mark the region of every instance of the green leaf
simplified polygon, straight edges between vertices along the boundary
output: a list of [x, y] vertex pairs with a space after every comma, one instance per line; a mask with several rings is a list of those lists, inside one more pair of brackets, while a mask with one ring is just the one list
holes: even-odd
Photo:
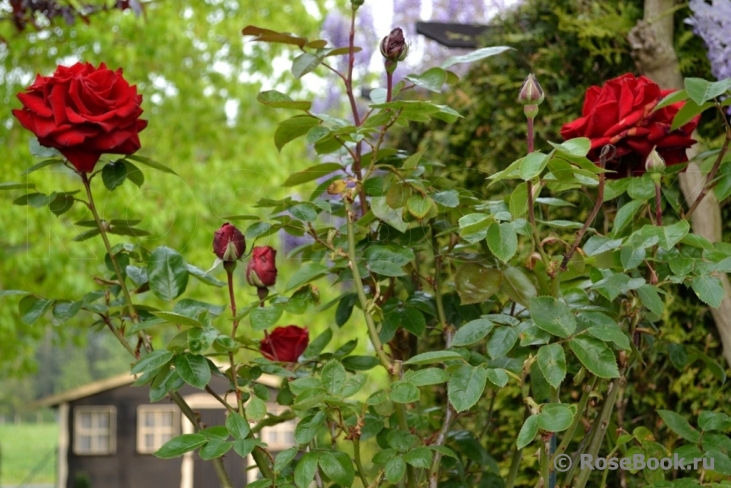
[[495, 268], [487, 268], [475, 263], [468, 263], [458, 266], [455, 277], [455, 286], [460, 298], [462, 305], [465, 305], [483, 302], [493, 296], [499, 291], [503, 276], [500, 270]]
[[83, 302], [81, 301], [77, 301], [73, 302], [69, 301], [62, 302], [56, 302], [54, 306], [52, 311], [54, 318], [63, 322], [64, 322], [74, 317], [81, 309]]
[[5, 190], [21, 189], [26, 190], [30, 189], [35, 188], [35, 184], [29, 183], [4, 182], [3, 182], [0, 185], [0, 191]]
[[406, 464], [403, 459], [402, 456], [398, 455], [390, 458], [386, 463], [384, 467], [385, 475], [387, 480], [391, 483], [395, 485], [402, 479], [405, 473], [406, 469]]
[[206, 444], [208, 441], [202, 434], [184, 434], [183, 435], [175, 437], [167, 442], [157, 451], [153, 454], [158, 458], [167, 459], [178, 457], [182, 455]]
[[37, 297], [33, 295], [27, 295], [20, 300], [18, 307], [22, 322], [28, 325], [32, 325], [46, 313], [51, 308], [55, 301]]
[[642, 263], [645, 258], [646, 254], [645, 248], [637, 248], [630, 245], [622, 247], [620, 255], [620, 259], [623, 266], [624, 270], [630, 270], [635, 268]]
[[267, 412], [267, 406], [265, 402], [258, 397], [254, 395], [250, 400], [246, 406], [245, 411], [247, 419], [252, 422], [257, 422], [261, 420], [266, 416]]
[[337, 396], [344, 386], [346, 379], [346, 371], [342, 364], [336, 360], [331, 360], [325, 364], [322, 370], [321, 379], [324, 386], [331, 395]]
[[699, 105], [693, 100], [687, 100], [680, 110], [676, 114], [671, 125], [671, 131], [674, 131], [688, 123], [698, 115], [707, 109], [714, 106], [714, 102], [707, 102]]
[[293, 173], [285, 180], [283, 186], [288, 187], [292, 187], [313, 181], [343, 169], [342, 164], [332, 162], [316, 165], [299, 172]]
[[731, 428], [731, 417], [722, 412], [713, 412], [704, 410], [700, 412], [698, 419], [698, 424], [701, 429], [705, 431], [715, 431], [724, 432]]
[[723, 300], [725, 293], [721, 280], [715, 276], [705, 275], [694, 278], [691, 283], [691, 287], [699, 298], [705, 303], [714, 308], [718, 308]]
[[20, 290], [0, 290], [0, 298], [7, 296], [23, 295], [27, 295], [30, 293]]
[[181, 378], [187, 383], [196, 388], [204, 389], [211, 379], [211, 371], [208, 362], [204, 356], [186, 353], [175, 358], [174, 364]]
[[54, 199], [50, 201], [49, 205], [49, 209], [54, 215], [59, 216], [71, 209], [75, 201], [71, 195], [65, 194], [57, 194]]
[[230, 412], [226, 420], [226, 427], [231, 435], [235, 439], [244, 439], [248, 436], [250, 429], [248, 421], [244, 419], [241, 415], [235, 412]]
[[563, 348], [560, 344], [550, 344], [540, 347], [537, 354], [537, 361], [542, 373], [550, 385], [554, 388], [558, 389], [566, 376], [566, 360]]
[[501, 284], [501, 289], [510, 299], [527, 308], [531, 298], [537, 296], [537, 290], [531, 281], [522, 269], [515, 267], [508, 267], [502, 270], [503, 280]]
[[298, 79], [308, 73], [313, 71], [322, 62], [322, 58], [306, 52], [296, 57], [293, 61], [291, 69], [293, 76]]
[[298, 488], [308, 488], [314, 479], [317, 470], [320, 453], [315, 451], [306, 453], [298, 462], [294, 474], [294, 481]]
[[276, 473], [280, 472], [293, 461], [297, 454], [298, 454], [299, 448], [296, 446], [280, 452], [276, 455], [273, 468]]
[[452, 340], [451, 347], [466, 346], [473, 344], [481, 340], [488, 335], [493, 328], [493, 323], [489, 320], [484, 318], [480, 318], [467, 323], [458, 329]]
[[510, 327], [499, 327], [494, 331], [487, 344], [487, 352], [491, 359], [497, 359], [506, 355], [513, 348], [519, 337], [517, 331]]
[[504, 262], [510, 260], [516, 253], [518, 245], [517, 236], [512, 223], [503, 223], [493, 222], [489, 227], [487, 231], [487, 243], [490, 250], [497, 258]]
[[124, 159], [129, 159], [147, 166], [169, 174], [178, 175], [173, 170], [166, 166], [160, 163], [149, 158], [134, 154], [132, 155], [126, 155]]
[[431, 198], [437, 203], [445, 207], [452, 208], [456, 208], [459, 204], [459, 193], [455, 190], [447, 190], [431, 194]]
[[465, 364], [456, 369], [453, 373], [448, 383], [448, 394], [449, 400], [457, 412], [465, 411], [474, 406], [482, 395], [486, 385], [487, 378], [487, 374], [484, 368], [472, 366], [468, 364]]
[[300, 444], [307, 444], [315, 438], [319, 429], [325, 424], [326, 416], [325, 412], [321, 411], [315, 414], [307, 416], [300, 421], [296, 427], [294, 434], [296, 442]]
[[199, 450], [199, 455], [202, 460], [210, 460], [221, 457], [233, 447], [233, 442], [216, 438], [212, 438]]
[[605, 342], [612, 342], [620, 348], [624, 350], [631, 350], [629, 339], [627, 336], [616, 323], [606, 323], [604, 324], [596, 325], [588, 328], [587, 331], [592, 336]]
[[664, 304], [655, 286], [645, 284], [636, 290], [636, 291], [640, 299], [647, 309], [655, 315], [661, 316], [664, 308]]
[[600, 340], [590, 337], [581, 336], [573, 338], [569, 342], [569, 346], [583, 365], [592, 373], [601, 378], [614, 378], [619, 377], [619, 373], [614, 353], [609, 349], [605, 343]]
[[536, 435], [538, 431], [538, 415], [534, 414], [527, 418], [522, 426], [517, 438], [517, 448], [520, 450], [532, 442]]
[[680, 220], [674, 224], [660, 227], [645, 225], [642, 230], [658, 237], [659, 241], [658, 243], [659, 247], [665, 250], [670, 250], [687, 235], [690, 229], [690, 225], [687, 220]]
[[164, 300], [171, 301], [180, 296], [185, 290], [187, 286], [189, 273], [185, 262], [182, 256], [176, 251], [168, 247], [162, 246], [157, 248], [153, 251], [147, 264], [147, 270], [150, 287], [154, 294]]
[[533, 180], [536, 176], [540, 175], [548, 163], [549, 159], [548, 155], [547, 155], [537, 151], [529, 154], [521, 160], [519, 171], [520, 178], [526, 181]]
[[[305, 114], [304, 116], [295, 116], [280, 123], [275, 131], [274, 138], [275, 145], [280, 152], [285, 145], [293, 140], [306, 134], [312, 127], [317, 126], [322, 122], [318, 119]], [[328, 164], [338, 164], [336, 163], [325, 163]]]
[[418, 387], [423, 386], [441, 384], [447, 382], [450, 376], [443, 369], [437, 368], [426, 368], [418, 371], [409, 370], [404, 376], [404, 380]]
[[410, 403], [417, 402], [420, 398], [420, 393], [417, 387], [409, 382], [399, 380], [392, 383], [390, 396], [391, 400], [397, 403]]
[[207, 273], [201, 269], [189, 264], [186, 265], [188, 272], [200, 281], [208, 285], [218, 287], [222, 287], [226, 285], [226, 283], [218, 279]]
[[410, 214], [416, 218], [420, 220], [427, 216], [432, 206], [432, 202], [430, 198], [422, 196], [423, 195], [417, 193], [410, 197], [407, 201], [407, 207]]
[[102, 168], [102, 179], [105, 186], [108, 190], [112, 191], [116, 188], [124, 183], [127, 175], [127, 169], [122, 159], [118, 161], [110, 162]]
[[656, 111], [667, 106], [683, 101], [687, 100], [688, 96], [686, 90], [678, 90], [669, 94], [662, 99], [655, 107], [652, 111]]
[[236, 439], [233, 444], [234, 451], [238, 454], [243, 458], [247, 457], [254, 449], [257, 444], [257, 439]]
[[305, 204], [299, 204], [294, 206], [289, 209], [290, 214], [295, 218], [302, 221], [307, 222], [313, 222], [317, 220], [318, 212], [312, 205], [304, 203]]
[[201, 322], [191, 317], [172, 312], [160, 311], [158, 312], [151, 312], [152, 314], [165, 321], [172, 324], [183, 325], [187, 325], [195, 327], [202, 327], [203, 325]]
[[[47, 159], [40, 162], [23, 171], [21, 175], [29, 174], [38, 170], [45, 167], [50, 165], [63, 164], [64, 160], [56, 158], [51, 159]], [[0, 188], [2, 185], [0, 183]]]
[[138, 167], [129, 161], [123, 159], [121, 162], [125, 165], [126, 171], [126, 177], [139, 188], [142, 186], [145, 180], [144, 174], [142, 172]]
[[687, 441], [694, 443], [698, 443], [700, 440], [700, 433], [688, 423], [684, 417], [675, 412], [667, 410], [657, 410], [658, 413], [670, 430], [677, 434]]
[[498, 368], [486, 368], [487, 377], [495, 386], [502, 387], [506, 385], [508, 381], [508, 376], [504, 369]]
[[287, 284], [286, 291], [290, 291], [318, 278], [325, 275], [329, 272], [328, 267], [320, 264], [310, 262], [302, 265], [291, 276]]
[[434, 67], [419, 75], [407, 75], [405, 78], [417, 86], [421, 87], [434, 92], [439, 93], [447, 78], [447, 74], [445, 70], [438, 67]]
[[505, 46], [496, 46], [492, 47], [488, 47], [476, 50], [468, 54], [450, 57], [440, 67], [445, 70], [457, 64], [465, 63], [469, 63], [500, 54], [513, 48]]
[[131, 372], [133, 374], [139, 374], [159, 368], [169, 362], [173, 356], [172, 352], [165, 350], [157, 350], [148, 354], [142, 358], [132, 367]]
[[354, 395], [360, 391], [366, 383], [367, 379], [367, 375], [363, 374], [357, 374], [347, 379], [343, 387], [340, 391], [338, 395], [343, 398], [348, 398]]
[[280, 304], [276, 304], [265, 307], [258, 307], [252, 310], [250, 314], [250, 323], [253, 330], [258, 331], [264, 330], [276, 324], [283, 314], [283, 308]]
[[326, 451], [321, 454], [319, 458], [318, 463], [324, 474], [333, 481], [343, 487], [348, 487], [352, 486], [355, 476], [355, 472], [350, 457], [347, 453], [338, 451]]
[[404, 222], [401, 213], [388, 205], [386, 197], [373, 197], [372, 200], [371, 209], [374, 215], [380, 220], [386, 223], [400, 232], [405, 232], [408, 228], [408, 224]]
[[430, 351], [428, 352], [422, 353], [415, 356], [404, 362], [405, 365], [418, 365], [431, 364], [451, 360], [458, 359], [462, 360], [463, 358], [459, 353], [451, 351]]
[[648, 175], [644, 175], [641, 177], [636, 177], [630, 178], [630, 181], [627, 187], [627, 192], [630, 197], [635, 200], [640, 200], [644, 201], [654, 197], [655, 195], [655, 185]]
[[546, 296], [533, 297], [530, 301], [530, 313], [533, 320], [536, 325], [543, 330], [553, 335], [563, 338], [568, 338], [576, 329], [576, 320], [568, 305], [555, 298]]
[[539, 427], [549, 432], [560, 432], [566, 430], [572, 423], [574, 414], [570, 407], [565, 404], [552, 403], [543, 405], [541, 411], [538, 415], [537, 422]]
[[293, 109], [307, 111], [311, 108], [311, 102], [307, 101], [295, 101], [285, 94], [275, 90], [270, 90], [261, 92], [257, 96], [257, 101], [273, 108], [280, 108]]
[[362, 371], [369, 370], [375, 367], [381, 363], [376, 357], [372, 356], [350, 356], [343, 359], [342, 363], [346, 369], [354, 371]]
[[708, 101], [713, 99], [725, 93], [731, 86], [731, 79], [726, 79], [712, 83], [706, 80], [699, 78], [685, 78], [684, 82], [686, 94], [697, 104], [701, 105]]
[[413, 449], [404, 454], [403, 459], [409, 464], [417, 468], [425, 469], [429, 469], [431, 467], [432, 459], [432, 454], [431, 450], [427, 447], [422, 446]]
[[645, 201], [632, 200], [621, 207], [617, 213], [614, 222], [614, 227], [612, 231], [612, 235], [616, 236], [633, 220], [635, 215], [639, 210], [639, 209], [645, 205]]

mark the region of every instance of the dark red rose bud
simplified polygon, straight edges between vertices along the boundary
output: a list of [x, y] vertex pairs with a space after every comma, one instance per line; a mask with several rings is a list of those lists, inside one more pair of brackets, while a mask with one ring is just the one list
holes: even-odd
[[384, 37], [380, 45], [380, 51], [384, 58], [389, 61], [396, 62], [404, 60], [408, 53], [409, 47], [405, 40], [402, 29], [400, 28], [394, 28], [388, 36]]
[[260, 342], [260, 352], [267, 358], [274, 361], [285, 362], [296, 362], [307, 347], [309, 342], [309, 330], [293, 325], [285, 327], [277, 327]]
[[276, 251], [271, 246], [253, 247], [252, 256], [248, 263], [246, 273], [246, 278], [249, 284], [258, 288], [264, 288], [274, 286], [276, 282], [277, 270], [275, 261]]
[[147, 127], [147, 121], [140, 118], [143, 111], [140, 106], [142, 99], [135, 85], [131, 85], [124, 79], [121, 68], [113, 72], [102, 62], [97, 69], [89, 63], [77, 63], [70, 67], [58, 66], [53, 75], [45, 77], [38, 75], [34, 83], [18, 96], [24, 108], [11, 111], [24, 128], [34, 133], [41, 145], [59, 150], [79, 172], [91, 173], [103, 153], [132, 154], [141, 148], [138, 133]]
[[214, 254], [220, 259], [226, 262], [234, 262], [239, 259], [244, 255], [246, 248], [245, 239], [242, 233], [234, 226], [228, 223], [224, 223], [214, 234], [213, 245]]

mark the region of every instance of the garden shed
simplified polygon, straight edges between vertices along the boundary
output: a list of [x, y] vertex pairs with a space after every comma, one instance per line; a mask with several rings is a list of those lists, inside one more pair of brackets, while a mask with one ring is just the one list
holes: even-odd
[[[134, 386], [135, 377], [125, 373], [111, 378], [91, 383], [38, 401], [35, 406], [58, 408], [59, 427], [56, 488], [190, 488], [208, 486], [216, 477], [212, 463], [204, 461], [196, 453], [190, 452], [179, 458], [167, 460], [157, 458], [152, 454], [162, 445], [176, 435], [193, 432], [193, 427], [175, 403], [165, 400], [155, 403], [149, 401], [148, 388]], [[225, 421], [225, 407], [207, 393], [185, 384], [179, 391], [191, 408], [200, 415], [203, 426], [223, 425]], [[294, 422], [290, 421], [262, 429], [261, 437], [274, 453], [294, 445]], [[234, 486], [242, 486], [258, 478], [259, 474], [250, 459], [243, 460], [237, 455], [227, 454], [223, 459]], [[270, 398], [275, 398], [280, 379], [267, 375], [263, 375], [256, 381], [270, 388]], [[226, 391], [229, 382], [224, 378], [213, 377], [209, 386], [221, 395]], [[268, 412], [278, 413], [281, 407], [275, 404], [267, 404]]]

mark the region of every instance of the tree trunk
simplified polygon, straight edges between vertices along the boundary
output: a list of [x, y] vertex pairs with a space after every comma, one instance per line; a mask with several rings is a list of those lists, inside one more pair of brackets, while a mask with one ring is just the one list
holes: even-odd
[[[644, 4], [644, 18], [629, 34], [629, 39], [639, 70], [646, 76], [666, 89], [683, 89], [683, 81], [674, 47], [674, 39], [673, 0], [646, 0]], [[722, 226], [720, 205], [713, 192], [709, 192], [691, 217], [693, 231], [712, 242], [719, 242], [722, 237]], [[720, 336], [726, 361], [731, 365], [731, 285], [726, 274], [721, 274], [721, 278], [726, 293], [721, 305], [716, 309], [710, 308]], [[680, 187], [688, 206], [693, 203], [706, 182], [697, 163], [690, 163], [685, 173], [680, 175]], [[688, 152], [688, 156], [693, 157], [697, 152], [694, 146]]]

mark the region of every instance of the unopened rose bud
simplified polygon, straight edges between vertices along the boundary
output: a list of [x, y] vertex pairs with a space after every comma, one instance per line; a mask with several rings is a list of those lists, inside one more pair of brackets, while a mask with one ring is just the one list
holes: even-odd
[[544, 93], [534, 74], [530, 73], [527, 77], [524, 82], [519, 93], [518, 101], [524, 105], [540, 105], [544, 100]]
[[387, 61], [396, 62], [404, 60], [408, 53], [409, 47], [405, 40], [402, 29], [400, 28], [394, 28], [390, 34], [384, 37], [380, 45], [380, 52]]
[[234, 226], [226, 222], [214, 234], [213, 244], [214, 254], [225, 263], [229, 263], [234, 262], [241, 258], [244, 254], [246, 249], [245, 238], [241, 232]]
[[658, 173], [662, 174], [666, 167], [665, 161], [659, 154], [656, 150], [656, 148], [654, 148], [649, 154], [645, 162], [645, 170], [649, 173]]
[[276, 256], [276, 250], [269, 246], [254, 247], [251, 258], [248, 263], [246, 273], [246, 278], [249, 284], [256, 287], [260, 291], [259, 295], [262, 300], [266, 297], [267, 287], [272, 286], [276, 283], [277, 271], [275, 260]]

